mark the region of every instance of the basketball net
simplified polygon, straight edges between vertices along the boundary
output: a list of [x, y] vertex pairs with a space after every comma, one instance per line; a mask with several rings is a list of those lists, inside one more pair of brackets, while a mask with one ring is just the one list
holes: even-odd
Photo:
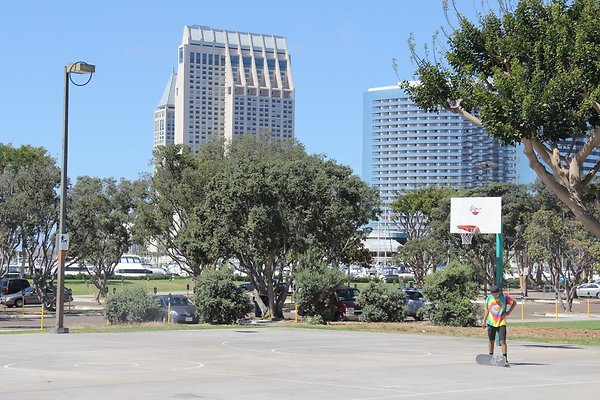
[[474, 235], [479, 232], [479, 228], [477, 226], [473, 225], [459, 225], [457, 226], [460, 231], [461, 238], [463, 246], [464, 245], [471, 245]]

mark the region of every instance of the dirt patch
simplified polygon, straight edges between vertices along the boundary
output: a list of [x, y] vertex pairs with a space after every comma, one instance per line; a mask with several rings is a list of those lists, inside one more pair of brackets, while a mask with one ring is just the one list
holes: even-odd
[[[428, 321], [422, 322], [382, 323], [367, 323], [353, 322], [331, 323], [332, 326], [341, 327], [346, 326], [350, 329], [357, 329], [370, 331], [399, 332], [413, 334], [444, 335], [468, 337], [479, 337], [483, 339], [487, 337], [487, 331], [479, 327], [461, 327], [439, 326], [431, 325]], [[600, 330], [582, 329], [552, 328], [530, 327], [522, 327], [509, 324], [508, 331], [509, 338], [535, 338], [552, 342], [580, 340], [600, 340]]]

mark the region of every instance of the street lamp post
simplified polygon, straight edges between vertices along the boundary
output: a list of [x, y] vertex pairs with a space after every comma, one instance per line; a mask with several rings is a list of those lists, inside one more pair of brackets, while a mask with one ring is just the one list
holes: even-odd
[[[66, 231], [66, 209], [67, 187], [68, 131], [69, 86], [69, 81], [78, 86], [85, 86], [91, 79], [92, 75], [95, 71], [95, 66], [84, 62], [79, 62], [65, 65], [64, 104], [63, 133], [62, 138], [62, 155], [61, 178], [60, 215], [58, 243], [58, 253], [57, 286], [55, 295], [56, 303], [56, 327], [49, 331], [56, 333], [68, 333], [69, 329], [64, 327], [64, 266], [68, 248], [68, 235]], [[84, 84], [77, 84], [71, 80], [70, 73], [83, 74], [90, 73], [89, 79]]]

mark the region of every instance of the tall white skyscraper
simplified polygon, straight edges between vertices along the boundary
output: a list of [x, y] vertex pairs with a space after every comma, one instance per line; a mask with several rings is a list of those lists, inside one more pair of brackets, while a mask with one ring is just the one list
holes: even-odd
[[157, 107], [156, 108], [154, 114], [154, 147], [161, 146], [174, 143], [175, 109], [175, 91], [176, 73], [173, 72], [165, 89]]
[[215, 29], [203, 26], [185, 26], [183, 34], [183, 40], [178, 51], [178, 64], [173, 93], [174, 103], [174, 143], [187, 144], [196, 152], [200, 144], [217, 135], [232, 141], [238, 135], [268, 132], [275, 138], [294, 138], [294, 121], [295, 93], [287, 42], [284, 37]]

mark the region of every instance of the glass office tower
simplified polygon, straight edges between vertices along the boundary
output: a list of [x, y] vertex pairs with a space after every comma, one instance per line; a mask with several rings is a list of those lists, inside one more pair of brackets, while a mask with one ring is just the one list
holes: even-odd
[[[488, 136], [484, 130], [456, 114], [445, 112], [428, 112], [418, 108], [404, 91], [397, 86], [370, 88], [363, 96], [363, 163], [362, 177], [368, 183], [379, 190], [384, 205], [389, 205], [400, 193], [421, 187], [434, 185], [441, 186], [471, 188], [483, 186], [493, 182], [516, 182], [516, 152], [514, 146], [504, 146]], [[389, 208], [385, 207], [380, 221], [373, 224], [373, 234], [403, 241], [403, 233], [390, 216]]]

